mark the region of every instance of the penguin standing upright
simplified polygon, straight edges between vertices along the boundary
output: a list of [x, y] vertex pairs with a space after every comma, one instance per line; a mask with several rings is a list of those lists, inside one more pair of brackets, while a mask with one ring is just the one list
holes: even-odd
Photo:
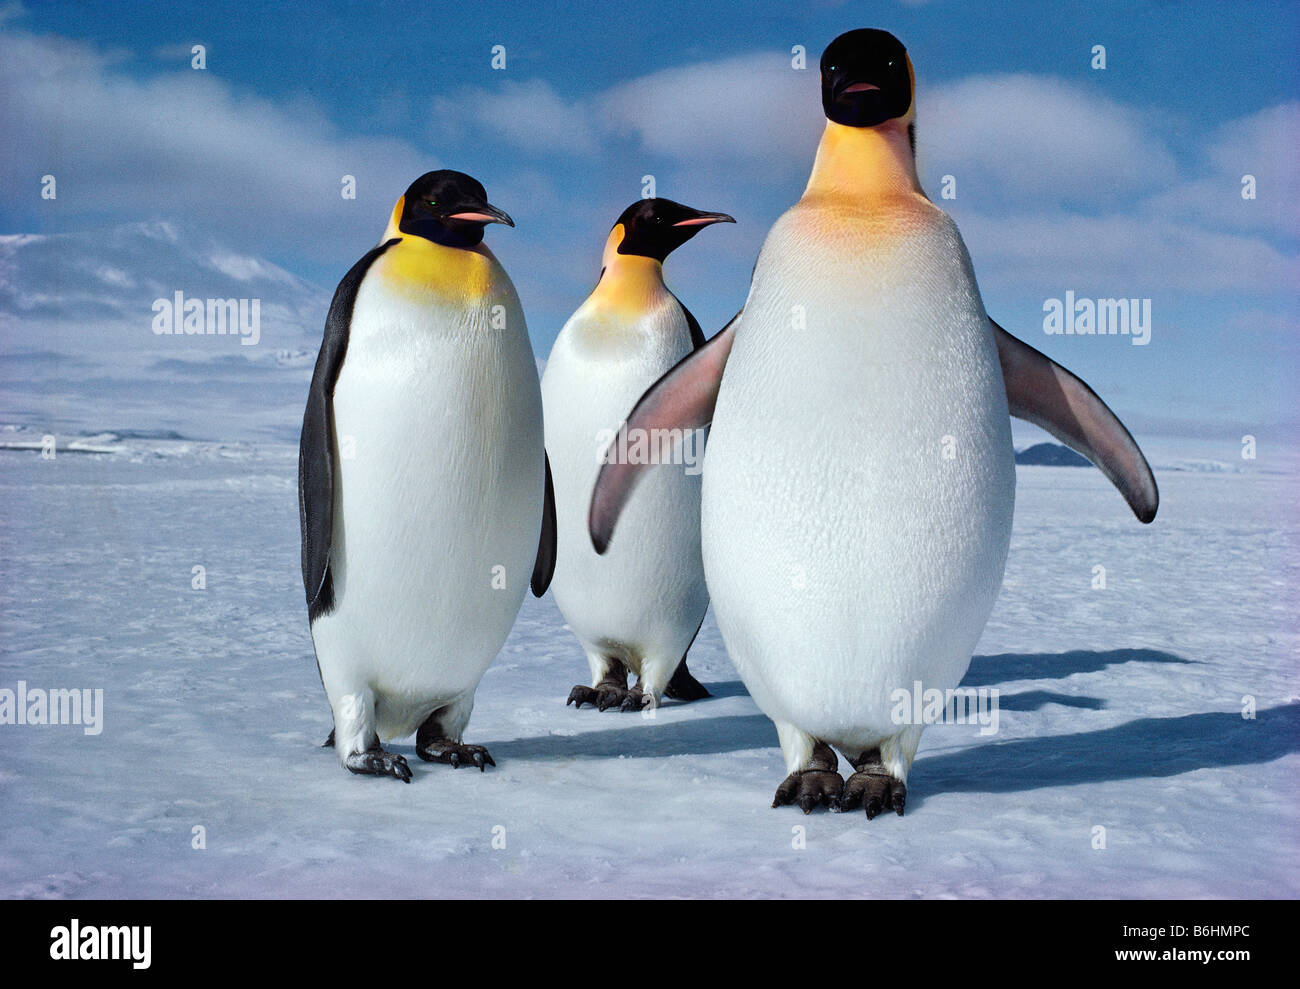
[[534, 593], [543, 594], [554, 565], [554, 522], [537, 371], [518, 298], [507, 274], [482, 242], [486, 223], [514, 223], [488, 201], [483, 187], [467, 174], [443, 170], [423, 174], [398, 200], [382, 240], [347, 273], [334, 295], [308, 398], [300, 444], [299, 489], [303, 577], [318, 667], [335, 719], [331, 740], [344, 766], [355, 773], [412, 778], [404, 757], [382, 750], [380, 741], [415, 734], [419, 757], [456, 766], [494, 764], [486, 748], [462, 743], [478, 683], [511, 629], [530, 578]]
[[[628, 512], [621, 546], [602, 557], [595, 553], [587, 533], [587, 512], [602, 453], [633, 402], [668, 369], [705, 341], [696, 320], [665, 285], [662, 268], [666, 256], [709, 224], [735, 221], [727, 214], [702, 212], [665, 199], [655, 198], [635, 202], [619, 216], [606, 241], [599, 280], [591, 295], [565, 324], [552, 349], [541, 384], [546, 423], [546, 444], [555, 482], [558, 558], [552, 589], [556, 602], [587, 655], [592, 686], [575, 685], [566, 703], [633, 710], [657, 703], [662, 695], [686, 701], [709, 696], [687, 669], [686, 655], [709, 605], [699, 543], [700, 476], [678, 466], [655, 473]], [[629, 669], [638, 677], [630, 691], [627, 682]]]
[[[1117, 485], [1141, 522], [1154, 519], [1159, 497], [1149, 466], [1126, 429], [1085, 383], [997, 326], [986, 314], [963, 241], [952, 221], [922, 194], [914, 162], [913, 68], [903, 45], [885, 31], [857, 30], [838, 37], [820, 62], [825, 130], [804, 196], [772, 228], [761, 251], [743, 310], [721, 333], [675, 368], [642, 398], [629, 418], [629, 429], [711, 426], [702, 489], [703, 558], [711, 597], [726, 648], [756, 703], [775, 723], [788, 770], [772, 805], [864, 807], [869, 819], [887, 808], [904, 813], [907, 777], [924, 725], [908, 723], [896, 693], [957, 687], [1000, 588], [1011, 528], [1016, 478], [1007, 413], [1035, 422], [1093, 461]], [[597, 548], [607, 546], [620, 510], [645, 468], [640, 464], [605, 465], [593, 495], [589, 528]], [[833, 745], [856, 770], [845, 783]]]

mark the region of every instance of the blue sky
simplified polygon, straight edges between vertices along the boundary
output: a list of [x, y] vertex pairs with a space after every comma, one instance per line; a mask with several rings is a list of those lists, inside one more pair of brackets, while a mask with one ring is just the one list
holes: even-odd
[[[539, 357], [595, 281], [604, 233], [651, 173], [660, 195], [735, 215], [739, 224], [707, 230], [668, 261], [667, 279], [711, 335], [743, 304], [755, 254], [771, 224], [801, 193], [821, 126], [815, 68], [822, 47], [841, 31], [869, 25], [892, 30], [908, 46], [918, 73], [918, 144], [923, 184], [962, 229], [991, 315], [1083, 376], [1139, 431], [1198, 436], [1230, 455], [1244, 432], [1294, 439], [1300, 320], [1297, 302], [1300, 190], [1293, 159], [1300, 137], [1296, 4], [932, 2], [696, 4], [417, 4], [31, 3], [4, 7], [0, 57], [0, 234], [86, 232], [140, 220], [167, 220], [189, 236], [284, 268], [328, 292], [356, 258], [378, 238], [393, 200], [416, 174], [436, 166], [474, 173], [519, 227], [489, 230], [489, 241], [517, 283]], [[1041, 306], [1069, 289], [1089, 297], [1152, 298], [1152, 343], [1139, 348], [1122, 339], [1044, 337]], [[60, 180], [57, 202], [39, 199], [39, 178], [50, 172]], [[207, 45], [207, 70], [189, 68], [193, 43]], [[356, 201], [338, 196], [343, 173], [358, 177]], [[1241, 200], [1241, 175], [1257, 176], [1258, 199]], [[957, 199], [939, 200], [940, 176], [956, 177]], [[790, 49], [805, 45], [809, 69], [791, 69]], [[1090, 68], [1091, 48], [1106, 45], [1106, 70]], [[507, 69], [491, 69], [491, 47], [505, 45]]]

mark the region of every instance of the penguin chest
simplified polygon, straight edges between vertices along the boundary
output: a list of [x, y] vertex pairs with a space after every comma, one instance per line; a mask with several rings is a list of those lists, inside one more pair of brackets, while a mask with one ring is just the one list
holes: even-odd
[[603, 452], [619, 442], [615, 433], [645, 390], [692, 349], [687, 319], [676, 301], [665, 291], [662, 299], [632, 316], [584, 305], [565, 326], [555, 344], [542, 381], [547, 445], [555, 485], [558, 545], [552, 591], [565, 618], [584, 645], [635, 661], [644, 651], [683, 652], [707, 605], [699, 543], [700, 449], [690, 437], [675, 459], [694, 463], [667, 463], [653, 470], [638, 489], [620, 521], [619, 537], [603, 556], [596, 554], [587, 531], [587, 515]]
[[800, 206], [780, 220], [765, 245], [722, 383], [708, 448], [703, 493], [704, 556], [709, 585], [724, 636], [756, 699], [790, 715], [787, 720], [831, 731], [867, 719], [888, 723], [888, 692], [917, 676], [953, 687], [963, 673], [1002, 579], [1014, 498], [1014, 468], [1006, 401], [995, 345], [960, 237], [942, 214], [896, 225], [821, 214]]
[[451, 304], [432, 294], [392, 290], [380, 273], [359, 289], [345, 358], [332, 395], [337, 469], [331, 564], [338, 602], [336, 614], [318, 619], [344, 628], [348, 659], [378, 692], [399, 696], [449, 696], [473, 687], [509, 632], [531, 573], [541, 525], [543, 474], [540, 393], [522, 314], [511, 290], [483, 294], [482, 302]]

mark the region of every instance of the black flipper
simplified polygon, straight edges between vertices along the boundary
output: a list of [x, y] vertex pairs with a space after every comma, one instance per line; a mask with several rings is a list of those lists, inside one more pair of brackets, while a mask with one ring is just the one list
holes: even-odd
[[546, 591], [554, 574], [557, 548], [556, 513], [552, 477], [548, 456], [544, 454], [545, 460], [545, 485], [542, 526], [535, 565], [530, 584], [531, 590], [534, 596], [540, 598]]
[[707, 341], [701, 328], [697, 320], [685, 305], [674, 295], [673, 297], [678, 303], [687, 320], [692, 343], [692, 351], [697, 350], [704, 346]]
[[369, 268], [379, 256], [402, 238], [394, 238], [371, 250], [352, 267], [336, 289], [326, 322], [323, 340], [311, 383], [300, 440], [299, 495], [302, 572], [310, 622], [334, 608], [334, 591], [329, 569], [330, 546], [332, 537], [335, 468], [332, 400], [335, 384], [346, 353], [350, 323], [358, 289]]

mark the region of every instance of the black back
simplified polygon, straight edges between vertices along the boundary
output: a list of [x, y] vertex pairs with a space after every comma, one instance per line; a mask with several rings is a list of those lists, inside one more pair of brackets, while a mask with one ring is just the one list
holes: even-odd
[[336, 289], [326, 322], [324, 336], [310, 387], [300, 441], [299, 476], [299, 496], [302, 572], [310, 622], [333, 610], [335, 602], [333, 585], [329, 567], [333, 520], [335, 465], [332, 399], [335, 385], [346, 354], [351, 319], [358, 289], [373, 262], [401, 238], [394, 238], [371, 250], [352, 267]]
[[557, 548], [556, 512], [551, 469], [549, 462], [549, 456], [544, 454], [545, 480], [542, 526], [534, 569], [530, 582], [530, 588], [535, 597], [542, 597], [550, 583], [555, 569]]

